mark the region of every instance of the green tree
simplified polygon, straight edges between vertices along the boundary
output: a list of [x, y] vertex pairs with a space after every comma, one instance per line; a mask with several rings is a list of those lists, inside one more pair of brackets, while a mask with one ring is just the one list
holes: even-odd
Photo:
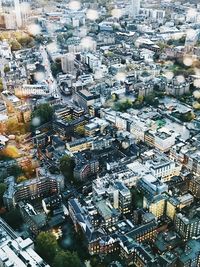
[[61, 62], [62, 61], [58, 60], [55, 62], [51, 63], [51, 68], [52, 74], [55, 78], [56, 77], [58, 73], [62, 72], [61, 63]]
[[157, 107], [159, 103], [158, 99], [157, 98], [154, 93], [152, 93], [150, 94], [145, 97], [145, 101], [146, 103], [155, 107]]
[[186, 40], [186, 36], [183, 36], [178, 40], [181, 45], [184, 45]]
[[36, 240], [36, 249], [39, 255], [43, 258], [49, 263], [52, 263], [55, 257], [59, 250], [59, 249], [56, 238], [52, 233], [45, 232], [41, 232], [37, 237]]
[[23, 176], [19, 176], [16, 181], [18, 183], [20, 183], [26, 181], [28, 179], [26, 177], [22, 175]]
[[142, 107], [144, 100], [144, 96], [141, 95], [140, 97], [139, 95], [133, 104], [133, 108], [138, 109], [142, 108]]
[[16, 164], [12, 165], [7, 168], [7, 171], [9, 176], [14, 176], [16, 178], [22, 175], [23, 173], [22, 168], [20, 167]]
[[193, 108], [196, 110], [200, 110], [200, 103], [197, 101], [196, 100], [193, 104]]
[[75, 163], [74, 158], [73, 158], [68, 155], [64, 155], [60, 160], [60, 170], [64, 176], [68, 179], [72, 181], [74, 177], [73, 176], [73, 172], [75, 165]]
[[11, 210], [4, 215], [4, 218], [7, 223], [15, 230], [15, 229], [19, 229], [21, 225], [23, 222], [20, 211], [17, 209], [13, 209]]
[[3, 90], [3, 83], [1, 77], [0, 79], [0, 92], [4, 91]]
[[83, 125], [78, 125], [80, 126], [75, 127], [74, 131], [76, 131], [74, 132], [81, 136], [84, 136], [85, 134], [85, 129]]
[[17, 38], [18, 43], [23, 47], [28, 47], [33, 46], [31, 45], [35, 42], [34, 41], [33, 37], [32, 37], [28, 35], [24, 36], [19, 37], [21, 38]]
[[49, 43], [51, 40], [51, 38], [43, 35], [44, 34], [38, 34], [34, 37], [35, 41], [36, 42], [40, 44], [47, 43]]
[[125, 112], [129, 109], [133, 107], [133, 104], [131, 100], [127, 99], [125, 100], [119, 101], [115, 103], [114, 108], [116, 111]]
[[6, 190], [6, 184], [2, 183], [0, 183], [0, 208], [4, 207], [3, 206], [3, 197], [4, 193]]
[[185, 114], [181, 114], [179, 115], [179, 119], [183, 122], [188, 122], [192, 121], [195, 117], [194, 113], [192, 112], [188, 112]]
[[112, 96], [111, 96], [113, 101], [115, 102], [119, 100], [119, 98], [118, 94], [114, 93], [113, 92]]
[[18, 41], [16, 40], [12, 40], [11, 43], [11, 50], [13, 51], [17, 51], [21, 49], [22, 47]]
[[7, 65], [5, 65], [4, 70], [5, 74], [6, 73], [10, 71], [10, 67]]
[[17, 134], [17, 133], [19, 130], [19, 125], [17, 120], [15, 119], [10, 118], [7, 122], [7, 133], [10, 134]]
[[72, 253], [68, 251], [62, 251], [58, 252], [54, 259], [53, 264], [53, 266], [58, 267], [79, 267], [81, 266], [81, 262], [77, 254], [78, 253], [72, 252]]
[[37, 106], [35, 110], [33, 111], [31, 116], [32, 118], [32, 126], [35, 127], [39, 126], [52, 120], [54, 112], [53, 108], [47, 103], [45, 103]]

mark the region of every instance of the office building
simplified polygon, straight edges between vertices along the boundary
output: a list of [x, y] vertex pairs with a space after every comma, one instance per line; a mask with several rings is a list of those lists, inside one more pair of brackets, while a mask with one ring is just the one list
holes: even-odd
[[64, 73], [71, 74], [75, 74], [75, 68], [74, 64], [75, 56], [73, 53], [69, 53], [65, 54], [65, 55], [61, 57], [61, 64], [62, 70]]
[[[193, 211], [193, 210], [188, 214], [178, 213], [175, 215], [175, 219], [174, 224], [175, 222], [175, 227], [178, 233], [185, 239], [189, 239], [193, 237], [196, 237], [200, 235], [200, 223], [199, 210]], [[191, 213], [195, 212], [194, 213], [194, 214]]]
[[186, 267], [193, 267], [200, 266], [200, 241], [198, 240], [188, 240], [185, 245], [180, 251], [179, 258], [177, 264], [177, 266]]
[[81, 90], [76, 93], [76, 99], [79, 105], [86, 110], [88, 110], [88, 107], [93, 105], [94, 103], [98, 101], [100, 96], [96, 94], [92, 93], [87, 90], [83, 89], [85, 90]]
[[20, 267], [33, 266], [37, 266], [50, 267], [50, 266], [46, 264], [42, 258], [36, 253], [34, 249], [34, 245], [33, 241], [29, 238], [23, 239], [15, 232], [9, 226], [4, 220], [0, 218], [0, 266], [3, 267], [13, 266]]
[[159, 195], [155, 197], [154, 198], [150, 205], [149, 206], [149, 211], [154, 215], [155, 215], [156, 218], [159, 218], [163, 216], [165, 212], [165, 207], [166, 199], [165, 195]]
[[199, 199], [200, 197], [200, 181], [199, 176], [194, 176], [193, 179], [192, 178], [189, 182], [189, 190], [192, 194], [194, 196]]
[[134, 18], [135, 20], [136, 16], [140, 15], [139, 14], [140, 8], [140, 0], [130, 0], [131, 2], [130, 9], [129, 13], [130, 11], [130, 17]]
[[148, 158], [145, 163], [146, 167], [150, 170], [153, 176], [157, 178], [161, 178], [163, 182], [164, 181], [168, 181], [174, 176], [178, 176], [180, 173], [182, 167], [175, 162], [171, 160], [163, 154], [155, 153], [157, 154], [154, 154], [153, 158], [148, 160]]

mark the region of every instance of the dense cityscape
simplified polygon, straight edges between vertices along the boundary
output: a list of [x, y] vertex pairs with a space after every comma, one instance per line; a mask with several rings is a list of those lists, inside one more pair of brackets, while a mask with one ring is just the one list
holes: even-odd
[[196, 0], [84, 0], [80, 2], [76, 0], [0, 0], [0, 267], [127, 267], [200, 267], [200, 262], [200, 2]]

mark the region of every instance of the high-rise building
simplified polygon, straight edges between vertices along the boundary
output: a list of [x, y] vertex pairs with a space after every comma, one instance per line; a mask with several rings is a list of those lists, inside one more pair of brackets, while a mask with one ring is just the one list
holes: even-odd
[[0, 13], [3, 12], [2, 5], [2, 0], [0, 0]]
[[140, 7], [140, 0], [131, 0], [130, 15], [130, 16], [134, 18], [138, 15], [139, 15]]
[[7, 29], [16, 29], [21, 28], [27, 26], [27, 21], [30, 14], [30, 7], [29, 0], [12, 0], [8, 1], [0, 0], [0, 12], [2, 16], [3, 16], [5, 21], [4, 23], [5, 25], [3, 26]]
[[16, 17], [16, 22], [17, 28], [21, 28], [22, 26], [22, 17], [20, 4], [19, 0], [14, 0], [14, 5]]
[[68, 53], [66, 54], [61, 58], [61, 62], [62, 70], [64, 73], [74, 74], [75, 70], [74, 62], [75, 58], [74, 54], [72, 53]]

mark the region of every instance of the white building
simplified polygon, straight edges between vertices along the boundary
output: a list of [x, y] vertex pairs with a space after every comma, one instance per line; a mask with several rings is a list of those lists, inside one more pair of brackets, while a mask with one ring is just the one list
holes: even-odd
[[173, 161], [167, 158], [166, 156], [157, 153], [155, 154], [153, 159], [148, 160], [145, 162], [145, 166], [150, 170], [153, 176], [157, 178], [161, 178], [164, 182], [167, 181], [168, 181], [174, 176], [178, 176], [180, 173], [182, 167], [180, 166], [182, 165], [178, 165]]
[[13, 266], [18, 267], [26, 267], [28, 262], [28, 266], [39, 266], [50, 267], [50, 266], [46, 264], [42, 258], [36, 253], [34, 249], [34, 245], [33, 241], [29, 238], [23, 239], [17, 235], [10, 226], [1, 219], [0, 220], [0, 232], [1, 236], [0, 241], [0, 266], [3, 267]]
[[135, 18], [138, 14], [139, 16], [140, 6], [140, 0], [131, 0], [130, 12], [130, 16], [133, 18]]
[[148, 128], [145, 122], [141, 121], [140, 119], [134, 118], [134, 119], [131, 124], [130, 129], [130, 131], [134, 136], [137, 141], [143, 141], [144, 143], [145, 132], [146, 132]]
[[156, 21], [163, 21], [163, 20], [165, 16], [165, 11], [163, 10], [154, 10], [154, 9], [150, 11], [150, 15], [153, 20]]
[[74, 62], [75, 56], [73, 53], [69, 53], [65, 54], [62, 58], [61, 56], [61, 61], [62, 71], [65, 73], [74, 74], [75, 70]]
[[4, 18], [5, 28], [9, 30], [13, 30], [16, 29], [16, 19], [15, 19], [16, 17], [14, 11], [12, 13], [12, 11], [8, 14], [9, 13], [4, 13]]
[[171, 147], [175, 144], [175, 134], [171, 133], [161, 132], [159, 131], [155, 133], [155, 137], [154, 142], [155, 147], [159, 149], [160, 151], [164, 152], [169, 151]]

